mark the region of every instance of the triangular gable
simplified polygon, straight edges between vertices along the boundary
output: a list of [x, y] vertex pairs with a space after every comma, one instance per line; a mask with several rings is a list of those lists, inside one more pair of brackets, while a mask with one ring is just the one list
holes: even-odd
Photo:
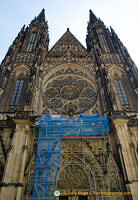
[[73, 54], [78, 55], [76, 54], [81, 55], [82, 55], [86, 56], [87, 54], [87, 50], [85, 48], [76, 38], [69, 30], [68, 28], [67, 30], [63, 35], [56, 43], [51, 49], [49, 53], [53, 56], [60, 56], [64, 55], [69, 49]]

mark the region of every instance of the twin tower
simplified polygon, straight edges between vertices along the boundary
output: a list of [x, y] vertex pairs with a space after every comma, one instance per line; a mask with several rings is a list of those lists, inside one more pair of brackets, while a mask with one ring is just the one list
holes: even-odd
[[[29, 26], [22, 28], [10, 47], [1, 64], [0, 71], [0, 188], [0, 198], [4, 200], [8, 199], [13, 200], [17, 200], [32, 199], [36, 154], [40, 115], [60, 115], [65, 118], [74, 119], [83, 115], [93, 116], [97, 115], [101, 116], [108, 117], [110, 122], [110, 131], [109, 135], [93, 136], [88, 135], [80, 138], [75, 136], [65, 138], [61, 138], [61, 166], [57, 172], [57, 179], [56, 187], [62, 194], [56, 199], [63, 200], [67, 200], [120, 199], [131, 199], [136, 200], [138, 197], [138, 173], [137, 169], [138, 148], [137, 144], [138, 136], [138, 100], [137, 96], [138, 92], [138, 71], [127, 50], [116, 34], [113, 28], [108, 29], [100, 19], [90, 10], [86, 39], [86, 48], [82, 45], [68, 29], [52, 48], [49, 50], [49, 43], [48, 24], [45, 19], [45, 12], [44, 8], [39, 15], [32, 20]], [[38, 199], [53, 200], [47, 197], [44, 198], [40, 195]], [[120, 191], [122, 196], [118, 196]], [[117, 180], [116, 184], [113, 180]]]

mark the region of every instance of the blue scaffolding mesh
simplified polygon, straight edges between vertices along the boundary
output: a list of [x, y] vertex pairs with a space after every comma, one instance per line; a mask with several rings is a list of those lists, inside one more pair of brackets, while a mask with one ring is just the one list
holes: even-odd
[[40, 119], [40, 126], [39, 131], [38, 144], [36, 158], [35, 170], [34, 179], [33, 191], [32, 196], [32, 200], [55, 200], [54, 192], [56, 189], [56, 184], [57, 168], [60, 167], [61, 161], [61, 138], [65, 136], [82, 136], [94, 136], [107, 135], [109, 132], [109, 122], [107, 117], [101, 117], [100, 115], [92, 116], [80, 115], [80, 117], [62, 117], [59, 115], [43, 115]]
[[60, 165], [61, 137], [61, 116], [59, 115], [52, 115], [50, 116], [41, 116], [40, 119], [40, 126], [39, 131], [38, 144], [37, 151], [35, 168], [34, 181], [32, 197], [32, 200], [43, 200], [41, 199], [48, 200], [53, 200], [55, 199], [54, 194], [54, 192], [56, 188], [56, 179], [57, 169]]
[[84, 115], [80, 115], [80, 117], [62, 117], [61, 120], [61, 135], [64, 136], [83, 136], [100, 135], [107, 135], [109, 132], [109, 121], [107, 117], [101, 117], [100, 115], [92, 116]]

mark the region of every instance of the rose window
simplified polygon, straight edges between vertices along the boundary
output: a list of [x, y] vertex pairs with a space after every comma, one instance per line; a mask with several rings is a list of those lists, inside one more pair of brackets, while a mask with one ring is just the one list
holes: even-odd
[[84, 77], [77, 75], [72, 74], [68, 75], [69, 74], [64, 74], [64, 76], [60, 76], [60, 75], [50, 79], [46, 87], [45, 91], [43, 95], [43, 100], [46, 107], [58, 113], [69, 114], [69, 113], [76, 114], [82, 113], [89, 109], [95, 104], [97, 97], [97, 95], [94, 87], [90, 80], [85, 77]]
[[62, 88], [61, 87], [60, 94], [63, 99], [71, 100], [76, 99], [79, 97], [80, 91], [76, 86], [68, 85], [66, 86]]

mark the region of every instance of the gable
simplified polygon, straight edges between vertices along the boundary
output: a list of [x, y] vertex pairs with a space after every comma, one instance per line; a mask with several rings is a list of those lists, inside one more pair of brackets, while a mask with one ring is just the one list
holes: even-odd
[[83, 46], [75, 37], [69, 30], [68, 28], [67, 30], [63, 35], [51, 49], [49, 53], [50, 55], [55, 56], [60, 56], [64, 55], [67, 51], [69, 51], [74, 55], [79, 55], [86, 56], [87, 54], [87, 50]]

